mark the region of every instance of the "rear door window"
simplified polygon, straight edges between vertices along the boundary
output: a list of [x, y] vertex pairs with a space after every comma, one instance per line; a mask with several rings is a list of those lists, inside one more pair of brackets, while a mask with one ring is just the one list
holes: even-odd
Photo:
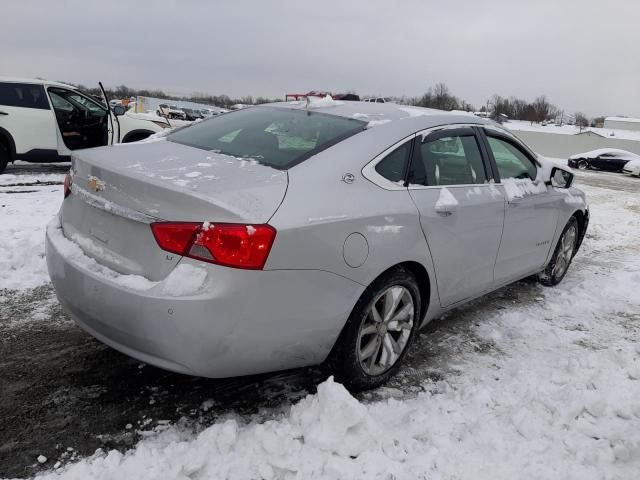
[[317, 112], [274, 107], [253, 107], [221, 115], [174, 132], [166, 138], [170, 141], [241, 158], [250, 158], [269, 166], [280, 169], [287, 169], [301, 162], [323, 150], [365, 129], [367, 124], [359, 120]]
[[410, 179], [410, 184], [436, 186], [482, 184], [488, 181], [484, 163], [476, 136], [472, 130], [465, 129], [456, 133], [439, 133], [435, 136], [427, 137], [416, 150], [412, 164]]
[[16, 107], [39, 109], [50, 109], [49, 104], [45, 95], [44, 87], [40, 85], [17, 83], [0, 83], [0, 105]]

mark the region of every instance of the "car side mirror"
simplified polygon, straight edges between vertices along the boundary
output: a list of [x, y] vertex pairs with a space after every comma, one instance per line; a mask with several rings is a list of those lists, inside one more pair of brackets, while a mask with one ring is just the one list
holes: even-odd
[[546, 184], [554, 187], [567, 189], [571, 187], [574, 177], [572, 173], [565, 170], [557, 167], [553, 167], [551, 171], [550, 180]]
[[124, 106], [122, 105], [115, 105], [113, 108], [113, 113], [117, 116], [121, 116], [125, 114], [126, 110]]

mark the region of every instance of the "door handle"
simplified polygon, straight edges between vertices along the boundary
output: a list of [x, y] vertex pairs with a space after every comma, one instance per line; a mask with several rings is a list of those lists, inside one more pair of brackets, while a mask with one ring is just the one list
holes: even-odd
[[0, 110], [0, 115], [9, 115], [7, 112], [1, 111]]
[[453, 205], [436, 205], [434, 208], [436, 212], [437, 213], [441, 216], [449, 216], [453, 214], [456, 210], [456, 207]]

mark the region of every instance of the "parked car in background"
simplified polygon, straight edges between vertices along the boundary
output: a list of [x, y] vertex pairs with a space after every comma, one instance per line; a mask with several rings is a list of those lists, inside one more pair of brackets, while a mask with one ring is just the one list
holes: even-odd
[[640, 157], [637, 159], [628, 161], [624, 166], [623, 169], [623, 173], [634, 176], [636, 176], [640, 177]]
[[187, 116], [183, 110], [178, 108], [176, 105], [160, 104], [156, 112], [160, 116], [166, 117], [172, 119], [186, 120]]
[[[561, 282], [587, 230], [589, 215], [583, 192], [572, 187], [573, 173], [543, 162], [515, 136], [494, 123], [471, 116], [385, 104], [326, 101], [315, 107], [286, 103], [256, 106], [219, 116], [170, 133], [165, 140], [76, 153], [59, 215], [47, 228], [46, 252], [49, 272], [62, 306], [80, 326], [103, 342], [137, 359], [169, 370], [208, 377], [238, 376], [323, 363], [342, 383], [355, 390], [380, 386], [398, 369], [419, 328], [453, 308], [507, 284], [535, 274], [547, 286]], [[384, 122], [361, 121], [356, 114], [369, 115]], [[171, 175], [167, 174], [166, 158], [172, 158]]]
[[356, 94], [352, 93], [344, 93], [342, 94], [333, 94], [332, 97], [334, 100], [351, 101], [360, 101], [360, 97]]
[[379, 103], [387, 103], [391, 102], [391, 99], [387, 97], [372, 97], [370, 98], [366, 98], [363, 100], [364, 102]]
[[182, 110], [185, 114], [186, 120], [189, 121], [193, 121], [198, 120], [204, 118], [204, 117], [200, 112], [199, 110], [187, 108], [183, 108]]
[[622, 172], [626, 163], [632, 160], [640, 160], [640, 155], [635, 154], [624, 150], [609, 148], [605, 148], [577, 154], [570, 156], [568, 160], [568, 165], [573, 168], [583, 169], [593, 169]]
[[152, 115], [126, 112], [124, 106], [116, 105], [111, 109], [104, 103], [70, 85], [39, 79], [0, 78], [0, 173], [4, 170], [8, 163], [18, 159], [31, 162], [53, 162], [66, 161], [74, 150], [141, 140], [169, 126], [166, 120]]

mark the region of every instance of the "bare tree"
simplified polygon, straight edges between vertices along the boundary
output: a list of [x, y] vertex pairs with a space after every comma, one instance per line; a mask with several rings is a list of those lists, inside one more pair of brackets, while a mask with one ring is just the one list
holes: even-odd
[[547, 100], [546, 96], [542, 95], [534, 100], [532, 105], [535, 113], [535, 121], [540, 122], [546, 120], [549, 116], [551, 112], [551, 105]]
[[589, 126], [589, 120], [585, 114], [581, 112], [576, 112], [574, 116], [575, 116], [575, 120], [576, 124], [580, 129], [581, 130]]

